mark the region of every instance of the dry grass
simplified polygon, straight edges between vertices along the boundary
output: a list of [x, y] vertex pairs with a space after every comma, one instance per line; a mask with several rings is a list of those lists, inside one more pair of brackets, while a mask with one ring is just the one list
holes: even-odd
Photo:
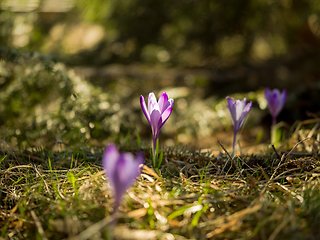
[[[102, 150], [80, 150], [53, 152], [49, 150], [38, 150], [19, 152], [6, 149], [1, 152], [0, 226], [2, 239], [109, 239], [112, 234], [114, 239], [264, 239], [268, 240], [279, 239], [320, 239], [320, 174], [318, 150], [319, 143], [311, 137], [318, 133], [305, 130], [296, 132], [285, 144], [291, 146], [289, 150], [281, 152], [273, 148], [266, 150], [264, 155], [241, 155], [235, 158], [239, 164], [237, 168], [228, 164], [224, 173], [220, 172], [229, 157], [226, 152], [214, 156], [210, 153], [184, 148], [169, 148], [165, 150], [164, 159], [159, 175], [150, 168], [151, 161], [146, 150], [146, 164], [140, 177], [133, 187], [129, 189], [116, 216], [117, 224], [111, 225], [113, 209], [113, 198], [100, 165]], [[300, 142], [301, 135], [306, 137]]]

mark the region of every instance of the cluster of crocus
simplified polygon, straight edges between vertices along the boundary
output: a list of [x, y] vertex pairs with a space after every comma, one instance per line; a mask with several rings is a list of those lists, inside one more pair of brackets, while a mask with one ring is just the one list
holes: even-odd
[[272, 117], [271, 136], [271, 143], [274, 144], [276, 143], [276, 126], [275, 128], [276, 122], [276, 118], [283, 108], [287, 98], [287, 91], [285, 90], [282, 91], [282, 94], [279, 89], [275, 89], [271, 91], [269, 88], [266, 88], [265, 91], [265, 97], [268, 103], [268, 108], [270, 113]]
[[[106, 171], [106, 175], [114, 192], [115, 200], [115, 211], [120, 204], [121, 200], [127, 189], [131, 186], [133, 182], [139, 175], [141, 171], [140, 165], [144, 163], [144, 155], [141, 153], [137, 153], [136, 159], [132, 153], [119, 153], [115, 145], [111, 143], [106, 149], [103, 155], [102, 162], [103, 167]], [[143, 112], [151, 127], [153, 140], [152, 148], [153, 152], [153, 166], [159, 166], [154, 162], [156, 158], [156, 152], [158, 136], [162, 127], [171, 114], [174, 101], [173, 99], [168, 99], [167, 93], [163, 92], [157, 102], [154, 92], [148, 95], [148, 109], [143, 96], [140, 96], [140, 102]], [[252, 102], [247, 103], [246, 99], [240, 100], [234, 100], [227, 96], [227, 106], [233, 122], [233, 131], [234, 135], [233, 140], [233, 148], [232, 157], [234, 154], [236, 143], [237, 134], [243, 124], [245, 118], [249, 112], [252, 106]], [[277, 116], [282, 109], [285, 103], [287, 94], [285, 89], [282, 93], [277, 89], [271, 91], [267, 88], [265, 91], [265, 95], [268, 102], [269, 110], [272, 116], [272, 124], [275, 125]]]
[[133, 154], [128, 152], [120, 153], [117, 148], [114, 144], [109, 144], [106, 148], [102, 158], [102, 165], [104, 169], [110, 185], [114, 193], [115, 200], [115, 204], [114, 208], [115, 212], [120, 204], [122, 198], [126, 191], [126, 189], [130, 187], [135, 179], [140, 175], [141, 169], [140, 165], [144, 163], [144, 155], [141, 153], [137, 153], [136, 159]]
[[163, 92], [159, 98], [157, 102], [154, 92], [150, 92], [148, 98], [148, 107], [147, 109], [146, 103], [143, 96], [140, 96], [140, 102], [143, 112], [151, 127], [152, 134], [153, 140], [152, 148], [153, 152], [153, 166], [155, 167], [157, 163], [155, 161], [156, 157], [157, 159], [156, 153], [156, 149], [158, 136], [162, 127], [164, 124], [168, 119], [171, 114], [174, 101], [173, 99], [168, 99], [168, 96], [166, 92]]
[[232, 156], [234, 153], [235, 147], [237, 134], [243, 124], [243, 122], [246, 116], [250, 110], [252, 106], [252, 102], [247, 103], [246, 99], [244, 97], [244, 100], [237, 100], [233, 101], [230, 97], [227, 97], [228, 104], [227, 105], [229, 111], [232, 118], [233, 124], [233, 131], [234, 135], [233, 142], [233, 149]]

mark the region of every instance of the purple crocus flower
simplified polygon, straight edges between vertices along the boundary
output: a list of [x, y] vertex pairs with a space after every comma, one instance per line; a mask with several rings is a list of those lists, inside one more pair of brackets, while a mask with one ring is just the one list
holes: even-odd
[[272, 117], [272, 125], [274, 126], [276, 123], [276, 118], [277, 116], [283, 108], [286, 101], [287, 95], [287, 91], [285, 90], [282, 91], [282, 93], [278, 90], [280, 89], [275, 89], [271, 91], [269, 88], [266, 88], [265, 91], [265, 96], [268, 103], [268, 107]]
[[109, 181], [109, 183], [112, 188], [114, 192], [115, 198], [115, 211], [120, 204], [122, 197], [125, 193], [127, 188], [131, 186], [133, 182], [139, 175], [141, 171], [139, 167], [140, 164], [143, 164], [144, 160], [144, 155], [141, 153], [137, 153], [136, 160], [132, 153], [124, 152], [119, 154], [117, 147], [113, 144], [109, 144], [106, 148], [102, 158], [102, 165], [106, 172], [106, 175]]
[[237, 100], [233, 101], [230, 97], [227, 97], [228, 104], [227, 106], [232, 118], [233, 124], [234, 137], [233, 142], [233, 152], [234, 152], [236, 140], [236, 136], [242, 125], [244, 119], [250, 110], [252, 106], [252, 102], [246, 103], [246, 98], [243, 99], [245, 100]]
[[174, 101], [173, 99], [168, 99], [168, 96], [166, 92], [163, 92], [157, 102], [154, 92], [150, 92], [148, 98], [148, 109], [147, 107], [143, 96], [141, 94], [140, 98], [140, 102], [143, 112], [149, 123], [151, 127], [153, 139], [153, 153], [155, 157], [155, 153], [158, 135], [159, 135], [161, 128], [167, 120], [171, 114]]

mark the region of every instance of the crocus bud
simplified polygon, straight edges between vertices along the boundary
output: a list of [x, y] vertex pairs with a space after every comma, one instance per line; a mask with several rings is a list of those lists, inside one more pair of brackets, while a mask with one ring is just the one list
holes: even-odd
[[268, 107], [271, 115], [272, 117], [272, 125], [275, 125], [276, 121], [276, 118], [280, 112], [283, 108], [287, 98], [287, 91], [285, 90], [284, 89], [282, 93], [277, 89], [275, 89], [271, 91], [269, 88], [266, 88], [265, 91], [265, 96], [268, 103]]
[[133, 154], [127, 152], [119, 153], [117, 147], [113, 144], [109, 144], [106, 148], [102, 158], [102, 165], [108, 179], [110, 185], [114, 193], [115, 201], [115, 211], [120, 204], [122, 197], [125, 193], [127, 188], [128, 188], [132, 185], [134, 180], [140, 175], [141, 171], [140, 164], [144, 164], [144, 155], [141, 153], [137, 153], [136, 159]]

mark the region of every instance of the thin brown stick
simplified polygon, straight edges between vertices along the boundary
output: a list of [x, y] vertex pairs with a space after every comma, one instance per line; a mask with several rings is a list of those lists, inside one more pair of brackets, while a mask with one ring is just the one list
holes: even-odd
[[269, 237], [268, 240], [273, 240], [277, 238], [277, 236], [285, 226], [289, 223], [290, 219], [289, 217], [286, 217], [275, 229]]
[[78, 235], [75, 237], [70, 239], [85, 240], [86, 240], [90, 238], [99, 231], [108, 225], [112, 223], [116, 217], [115, 215], [111, 215], [111, 216], [106, 217], [101, 220], [98, 222], [92, 225], [83, 231]]
[[284, 159], [286, 159], [293, 151], [298, 145], [307, 140], [311, 139], [313, 138], [306, 138], [302, 140], [297, 143], [296, 144], [289, 152], [289, 153], [285, 155]]
[[34, 221], [37, 228], [38, 232], [43, 240], [48, 240], [48, 238], [46, 236], [40, 221], [35, 212], [30, 208], [29, 209], [30, 213]]
[[40, 173], [37, 168], [33, 163], [32, 165], [33, 169], [34, 169], [40, 178], [42, 178], [42, 179], [44, 183], [48, 194], [50, 195], [51, 194], [47, 183]]
[[279, 160], [280, 158], [281, 160], [281, 157], [278, 153], [273, 143], [272, 145], [271, 145]]
[[231, 160], [232, 159], [231, 155], [229, 153], [219, 140], [218, 141], [218, 142], [222, 148], [228, 156]]

